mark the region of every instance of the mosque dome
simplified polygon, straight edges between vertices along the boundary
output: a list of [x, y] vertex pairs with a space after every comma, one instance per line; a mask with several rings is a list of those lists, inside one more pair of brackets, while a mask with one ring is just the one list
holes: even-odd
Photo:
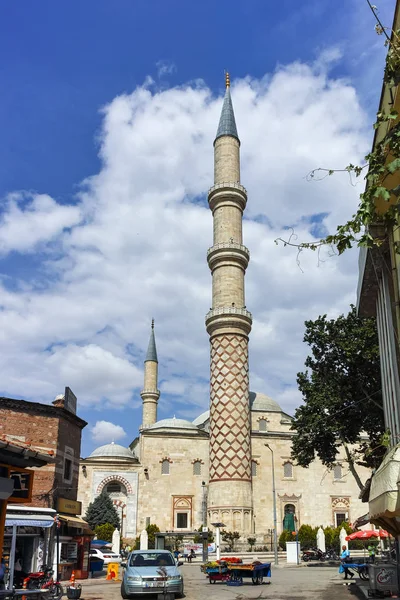
[[109, 457], [118, 458], [135, 458], [134, 454], [132, 453], [130, 449], [120, 445], [110, 442], [112, 443], [101, 446], [97, 448], [90, 454], [89, 458]]
[[145, 429], [147, 430], [165, 428], [172, 429], [170, 428], [179, 429], [189, 429], [193, 430], [197, 429], [197, 426], [191, 422], [183, 419], [178, 419], [174, 417], [173, 418], [169, 418], [158, 421]]
[[278, 403], [274, 400], [268, 396], [264, 394], [256, 392], [250, 392], [249, 396], [250, 404], [250, 408], [252, 411], [275, 412], [282, 412], [282, 409]]
[[[264, 394], [256, 392], [249, 392], [250, 409], [253, 411], [274, 412], [283, 412], [282, 409], [278, 403], [268, 396]], [[210, 416], [209, 409], [194, 419], [192, 424], [198, 427], [202, 425], [208, 421]]]

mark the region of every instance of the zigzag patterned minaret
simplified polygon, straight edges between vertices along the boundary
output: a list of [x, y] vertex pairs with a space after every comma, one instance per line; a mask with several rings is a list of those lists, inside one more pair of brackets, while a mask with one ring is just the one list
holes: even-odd
[[208, 199], [214, 222], [214, 244], [208, 251], [208, 264], [212, 273], [212, 308], [206, 316], [206, 327], [210, 337], [211, 352], [210, 409], [210, 474], [208, 504], [209, 522], [222, 521], [228, 530], [236, 530], [242, 533], [251, 532], [252, 524], [251, 450], [248, 363], [248, 336], [251, 330], [252, 317], [245, 307], [244, 275], [249, 261], [249, 251], [242, 243], [242, 219], [247, 200], [246, 190], [240, 183], [240, 146], [230, 93], [230, 79], [226, 74], [226, 91], [218, 129], [214, 145], [214, 186], [209, 190]]

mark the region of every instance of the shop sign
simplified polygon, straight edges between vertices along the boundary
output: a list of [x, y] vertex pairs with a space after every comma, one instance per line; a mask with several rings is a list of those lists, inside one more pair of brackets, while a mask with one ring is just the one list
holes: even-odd
[[13, 480], [13, 490], [7, 501], [10, 503], [27, 503], [31, 501], [33, 483], [34, 471], [1, 464], [0, 467], [6, 467], [9, 478]]
[[82, 503], [81, 502], [59, 497], [57, 500], [57, 511], [61, 513], [69, 514], [77, 516], [81, 514]]

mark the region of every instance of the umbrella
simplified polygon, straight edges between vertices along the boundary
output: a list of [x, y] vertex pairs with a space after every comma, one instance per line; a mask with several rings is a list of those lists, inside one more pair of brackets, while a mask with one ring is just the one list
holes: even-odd
[[373, 537], [380, 538], [387, 538], [389, 535], [386, 530], [378, 529], [380, 530], [363, 530], [354, 532], [350, 534], [346, 537], [346, 541], [355, 540], [365, 540], [369, 539]]

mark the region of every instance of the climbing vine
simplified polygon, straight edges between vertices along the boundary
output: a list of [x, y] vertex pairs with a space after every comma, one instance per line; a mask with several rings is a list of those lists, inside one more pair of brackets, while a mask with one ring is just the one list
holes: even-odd
[[[366, 172], [365, 178], [366, 182], [365, 192], [361, 193], [357, 210], [347, 222], [337, 227], [336, 232], [317, 241], [296, 243], [297, 237], [293, 230], [288, 239], [278, 238], [274, 242], [295, 247], [300, 251], [307, 249], [316, 251], [325, 246], [330, 246], [334, 252], [340, 254], [355, 245], [369, 247], [381, 245], [385, 241], [374, 226], [393, 226], [398, 219], [399, 207], [397, 199], [400, 195], [400, 184], [393, 188], [391, 184], [393, 180], [392, 175], [400, 172], [400, 124], [398, 111], [391, 109], [389, 111], [379, 110], [374, 127], [375, 131], [386, 124], [387, 130], [386, 134], [374, 144], [373, 150], [365, 158], [365, 164], [359, 166], [350, 164], [343, 169], [316, 168], [307, 175], [308, 181], [318, 181], [339, 172], [348, 173], [352, 184]], [[394, 102], [394, 89], [400, 82], [400, 30], [394, 31], [383, 26], [377, 14], [377, 7], [366, 0], [376, 19], [375, 31], [386, 38], [384, 45], [388, 47], [383, 80], [391, 95]], [[379, 208], [382, 202], [389, 205]]]

